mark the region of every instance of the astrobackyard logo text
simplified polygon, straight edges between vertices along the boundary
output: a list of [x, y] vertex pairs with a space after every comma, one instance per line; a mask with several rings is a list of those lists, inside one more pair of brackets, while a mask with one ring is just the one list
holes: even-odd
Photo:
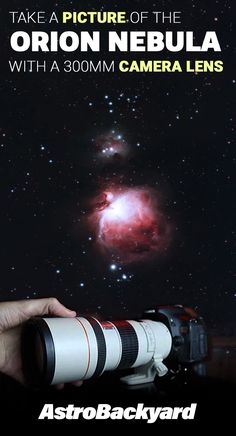
[[76, 420], [80, 419], [89, 420], [126, 420], [143, 420], [150, 424], [155, 423], [158, 419], [163, 420], [176, 420], [180, 419], [187, 420], [194, 420], [197, 406], [197, 403], [193, 403], [188, 407], [145, 407], [143, 403], [139, 403], [136, 407], [129, 407], [125, 408], [119, 407], [113, 407], [108, 404], [99, 404], [97, 408], [91, 407], [75, 407], [72, 403], [66, 407], [56, 407], [52, 404], [45, 404], [38, 418], [40, 420]]

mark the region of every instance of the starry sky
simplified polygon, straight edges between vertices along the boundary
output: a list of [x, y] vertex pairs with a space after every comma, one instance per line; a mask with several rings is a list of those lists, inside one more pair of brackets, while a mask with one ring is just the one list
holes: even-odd
[[[99, 313], [106, 317], [128, 317], [139, 316], [145, 308], [156, 304], [175, 303], [187, 304], [198, 310], [205, 318], [209, 326], [219, 332], [231, 332], [235, 327], [236, 291], [235, 248], [235, 126], [233, 116], [235, 81], [233, 66], [233, 2], [213, 0], [206, 10], [206, 1], [190, 1], [183, 7], [183, 2], [164, 1], [158, 2], [121, 0], [108, 3], [110, 10], [182, 10], [184, 15], [182, 30], [193, 30], [199, 39], [208, 30], [216, 30], [221, 43], [225, 70], [222, 74], [123, 74], [9, 73], [8, 59], [12, 57], [9, 47], [9, 36], [13, 30], [5, 10], [1, 9], [3, 36], [0, 90], [1, 112], [0, 125], [1, 223], [1, 263], [0, 300], [9, 300], [55, 296], [70, 307], [82, 312]], [[154, 256], [127, 262], [116, 254], [99, 249], [95, 225], [91, 225], [91, 217], [104, 191], [118, 189], [146, 189], [156, 196], [159, 210], [172, 232], [167, 245]], [[52, 2], [50, 10], [109, 10], [105, 1]], [[26, 10], [29, 1], [12, 1], [8, 9]], [[103, 157], [103, 144], [105, 148], [121, 146], [121, 153]], [[30, 1], [31, 10], [47, 10], [45, 1]], [[214, 59], [216, 55], [208, 52], [203, 59]], [[178, 54], [178, 59], [186, 60], [186, 53]], [[145, 59], [157, 58], [153, 54], [147, 53]], [[59, 53], [61, 57], [66, 59], [68, 54]], [[159, 25], [164, 30], [168, 30], [168, 26]], [[109, 60], [109, 55], [100, 55]]]

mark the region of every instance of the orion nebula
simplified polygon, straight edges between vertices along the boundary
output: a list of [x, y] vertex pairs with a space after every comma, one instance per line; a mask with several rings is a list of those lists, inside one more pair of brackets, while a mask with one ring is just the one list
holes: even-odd
[[111, 254], [124, 263], [136, 262], [148, 259], [154, 255], [159, 254], [165, 251], [169, 242], [169, 228], [163, 215], [158, 207], [158, 197], [156, 191], [146, 188], [138, 187], [136, 188], [123, 188], [108, 190], [101, 195], [95, 207], [95, 210], [92, 215], [92, 222], [96, 230], [98, 244], [104, 251]]

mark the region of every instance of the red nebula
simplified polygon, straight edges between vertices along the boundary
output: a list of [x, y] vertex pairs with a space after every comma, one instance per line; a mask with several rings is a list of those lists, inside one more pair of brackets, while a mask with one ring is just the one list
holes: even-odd
[[97, 230], [97, 240], [99, 244], [103, 249], [112, 254], [117, 256], [122, 262], [128, 263], [146, 259], [155, 253], [159, 253], [165, 250], [168, 244], [168, 227], [164, 221], [163, 215], [158, 211], [157, 198], [153, 190], [146, 188], [126, 188], [122, 190], [107, 191], [103, 194], [96, 206], [96, 210], [93, 215], [93, 221]]

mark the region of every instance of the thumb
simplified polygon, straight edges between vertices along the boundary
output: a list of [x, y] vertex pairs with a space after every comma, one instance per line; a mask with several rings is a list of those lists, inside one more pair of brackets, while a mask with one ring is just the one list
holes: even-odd
[[23, 301], [21, 302], [22, 306], [22, 310], [27, 319], [28, 318], [35, 316], [49, 315], [63, 317], [74, 317], [76, 316], [76, 312], [71, 310], [67, 308], [63, 305], [55, 298], [46, 298], [44, 299], [38, 299], [27, 301]]
[[47, 298], [45, 299], [25, 300], [21, 301], [11, 302], [5, 302], [0, 304], [0, 332], [18, 326], [32, 317], [37, 316], [49, 315], [61, 317], [76, 317], [76, 312], [68, 309], [64, 306], [55, 298]]

